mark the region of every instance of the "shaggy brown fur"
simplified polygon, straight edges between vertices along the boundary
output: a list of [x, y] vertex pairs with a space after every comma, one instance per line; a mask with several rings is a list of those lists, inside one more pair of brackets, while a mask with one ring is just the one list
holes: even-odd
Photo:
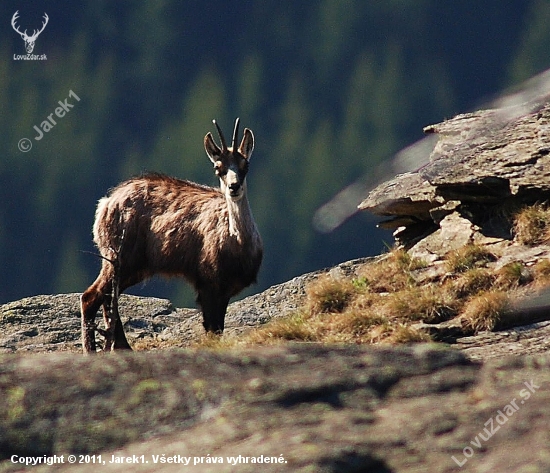
[[208, 332], [223, 333], [225, 312], [230, 298], [255, 281], [262, 259], [262, 242], [252, 217], [246, 194], [245, 177], [253, 147], [253, 134], [245, 129], [245, 135], [239, 149], [227, 148], [221, 132], [222, 148], [215, 146], [210, 133], [205, 137], [205, 147], [220, 179], [221, 190], [158, 174], [151, 174], [131, 179], [120, 184], [98, 203], [93, 231], [95, 241], [103, 258], [101, 271], [95, 282], [83, 293], [81, 300], [83, 349], [85, 353], [95, 352], [95, 315], [102, 304], [106, 326], [109, 330], [111, 322], [115, 324], [113, 349], [129, 347], [119, 318], [111, 315], [113, 284], [116, 272], [120, 292], [156, 274], [184, 277], [196, 290], [198, 303], [203, 313], [203, 325]]

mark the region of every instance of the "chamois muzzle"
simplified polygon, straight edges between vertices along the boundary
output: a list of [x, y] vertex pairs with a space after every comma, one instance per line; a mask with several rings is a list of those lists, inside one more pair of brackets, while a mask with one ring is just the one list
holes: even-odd
[[230, 195], [233, 197], [237, 197], [241, 195], [241, 191], [242, 187], [240, 183], [238, 182], [234, 182], [229, 185]]

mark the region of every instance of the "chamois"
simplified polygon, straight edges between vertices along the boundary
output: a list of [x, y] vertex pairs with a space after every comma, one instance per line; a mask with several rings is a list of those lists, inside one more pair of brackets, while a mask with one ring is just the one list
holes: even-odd
[[[81, 296], [82, 343], [84, 353], [94, 353], [96, 349], [95, 330], [106, 336], [106, 348], [115, 349], [130, 349], [117, 311], [118, 293], [156, 274], [184, 277], [195, 289], [197, 296], [196, 301], [203, 313], [203, 325], [206, 331], [221, 334], [224, 329], [224, 319], [229, 299], [256, 281], [263, 254], [262, 242], [248, 203], [245, 181], [254, 144], [253, 132], [246, 128], [241, 142], [237, 149], [239, 118], [235, 122], [231, 148], [227, 146], [223, 133], [214, 119], [221, 144], [221, 149], [208, 131], [204, 139], [205, 150], [220, 181], [220, 188], [215, 188], [159, 174], [148, 174], [122, 182], [98, 202], [93, 229], [94, 240], [102, 257], [102, 267], [96, 280]], [[106, 331], [97, 328], [95, 323], [96, 313], [102, 305]], [[107, 337], [109, 333], [114, 337], [111, 341]]]

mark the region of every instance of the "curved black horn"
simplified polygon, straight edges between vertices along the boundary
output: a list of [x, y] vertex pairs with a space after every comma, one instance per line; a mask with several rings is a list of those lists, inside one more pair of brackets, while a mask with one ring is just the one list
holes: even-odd
[[227, 151], [227, 145], [223, 134], [216, 120], [214, 118], [213, 123], [216, 127], [220, 140], [222, 147], [222, 151]]
[[236, 150], [238, 135], [239, 123], [240, 119], [238, 118], [236, 118], [233, 135], [232, 140], [232, 149], [234, 153]]

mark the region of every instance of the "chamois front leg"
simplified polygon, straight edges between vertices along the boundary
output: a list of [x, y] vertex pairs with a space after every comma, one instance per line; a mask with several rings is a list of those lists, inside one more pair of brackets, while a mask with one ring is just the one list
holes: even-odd
[[132, 350], [132, 349], [125, 335], [122, 323], [118, 312], [118, 308], [114, 309], [114, 305], [111, 309], [111, 316], [104, 336], [106, 341], [105, 346], [105, 351], [122, 350]]
[[105, 326], [105, 330], [98, 329], [98, 331], [105, 339], [104, 351], [123, 350], [132, 350], [125, 335], [122, 323], [120, 318], [118, 306], [119, 296], [118, 285], [115, 285], [112, 296], [107, 294], [104, 298], [103, 307], [103, 315]]
[[203, 324], [205, 331], [220, 335], [224, 332], [224, 321], [225, 315], [230, 298], [221, 294], [217, 291], [210, 288], [205, 288], [198, 291], [197, 302], [202, 311], [203, 317]]
[[115, 324], [114, 337], [114, 341], [112, 346], [112, 350], [133, 350], [129, 344], [125, 335], [122, 323], [119, 316], [118, 318], [117, 316]]

